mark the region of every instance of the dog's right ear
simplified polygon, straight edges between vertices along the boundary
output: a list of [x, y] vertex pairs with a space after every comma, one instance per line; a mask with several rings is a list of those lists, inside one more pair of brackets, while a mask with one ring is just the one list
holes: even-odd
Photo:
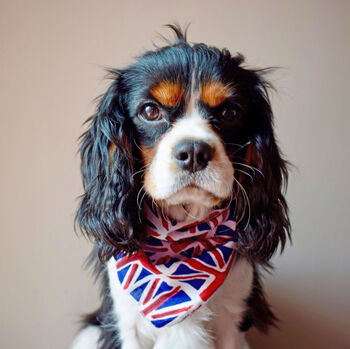
[[245, 70], [246, 80], [253, 84], [248, 96], [250, 101], [248, 109], [249, 117], [249, 123], [247, 129], [249, 129], [249, 146], [242, 148], [241, 156], [245, 159], [245, 167], [253, 170], [253, 176], [241, 176], [241, 187], [244, 192], [238, 200], [238, 217], [242, 213], [243, 218], [237, 230], [239, 238], [240, 252], [257, 264], [269, 265], [269, 261], [280, 245], [282, 251], [288, 238], [290, 239], [290, 223], [288, 215], [288, 207], [284, 195], [288, 180], [288, 164], [283, 158], [275, 139], [273, 127], [273, 115], [267, 91], [269, 85], [257, 71]]
[[140, 237], [137, 225], [139, 221], [137, 209], [135, 205], [138, 186], [137, 179], [133, 176], [135, 170], [132, 127], [129, 119], [126, 101], [127, 91], [123, 85], [123, 71], [114, 71], [114, 78], [111, 85], [101, 99], [95, 114], [87, 120], [89, 128], [81, 137], [81, 168], [84, 191], [76, 216], [76, 223], [85, 236], [95, 241], [99, 249], [100, 261], [105, 262], [114, 254], [120, 251], [130, 253], [137, 250]]

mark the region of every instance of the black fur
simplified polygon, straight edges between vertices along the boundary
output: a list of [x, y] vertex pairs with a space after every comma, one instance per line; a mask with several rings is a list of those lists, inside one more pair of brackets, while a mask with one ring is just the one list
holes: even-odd
[[[148, 90], [158, 82], [165, 79], [178, 82], [186, 88], [191, 85], [192, 71], [196, 71], [198, 77], [194, 83], [197, 88], [202, 82], [213, 78], [234, 86], [236, 93], [227, 103], [237, 109], [237, 116], [232, 124], [218, 119], [222, 106], [213, 109], [204, 104], [200, 105], [202, 112], [221, 136], [235, 168], [240, 175], [236, 179], [246, 190], [246, 199], [240, 186], [236, 184], [234, 189], [238, 195], [236, 205], [239, 219], [238, 234], [239, 253], [250, 260], [253, 265], [268, 267], [270, 259], [280, 245], [282, 251], [289, 234], [290, 228], [286, 202], [283, 195], [283, 189], [287, 182], [287, 168], [276, 143], [273, 130], [273, 117], [267, 93], [269, 85], [264, 78], [265, 70], [250, 70], [243, 67], [244, 59], [242, 55], [232, 56], [226, 49], [222, 50], [202, 44], [189, 45], [185, 35], [178, 26], [170, 26], [178, 37], [176, 42], [146, 53], [130, 66], [122, 70], [109, 70], [113, 82], [100, 101], [96, 112], [89, 120], [89, 130], [82, 135], [81, 154], [81, 167], [85, 192], [82, 197], [75, 221], [82, 232], [96, 243], [99, 258], [102, 264], [118, 251], [135, 252], [144, 238], [142, 227], [142, 217], [137, 210], [136, 197], [142, 182], [141, 176], [134, 175], [142, 165], [139, 146], [153, 147], [161, 136], [182, 113], [187, 103], [185, 97], [177, 108], [164, 108], [164, 121], [150, 126], [136, 116], [146, 102], [153, 101]], [[252, 292], [247, 302], [249, 309], [245, 319], [264, 332], [276, 319], [265, 300], [256, 266]], [[87, 323], [96, 325], [110, 321], [108, 313], [111, 306], [105, 273], [100, 270], [105, 285], [102, 290], [103, 304], [99, 312], [87, 319]], [[116, 348], [116, 333], [102, 326], [102, 348]], [[247, 171], [250, 176], [244, 175]]]

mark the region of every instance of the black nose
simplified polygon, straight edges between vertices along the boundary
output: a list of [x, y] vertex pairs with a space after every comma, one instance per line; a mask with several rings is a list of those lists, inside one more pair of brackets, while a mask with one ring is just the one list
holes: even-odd
[[175, 160], [180, 169], [185, 170], [192, 172], [196, 172], [201, 170], [207, 167], [208, 163], [213, 157], [213, 148], [207, 143], [203, 141], [193, 140], [183, 140], [175, 146], [173, 153]]

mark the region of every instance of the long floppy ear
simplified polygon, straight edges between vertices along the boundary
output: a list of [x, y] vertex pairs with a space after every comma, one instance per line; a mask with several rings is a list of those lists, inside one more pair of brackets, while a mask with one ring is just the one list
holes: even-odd
[[[243, 158], [246, 166], [243, 171], [251, 170], [251, 176], [244, 176], [242, 170], [239, 179], [241, 187], [236, 189], [242, 191], [242, 195], [238, 195], [238, 214], [241, 218], [238, 227], [239, 241], [241, 252], [253, 261], [266, 265], [280, 244], [282, 252], [288, 236], [290, 239], [290, 224], [288, 216], [288, 209], [284, 195], [288, 179], [287, 164], [282, 158], [274, 137], [273, 126], [273, 117], [267, 92], [267, 84], [257, 72], [250, 72], [255, 78], [254, 88], [249, 97], [248, 118], [249, 125], [244, 126], [246, 130], [250, 129], [248, 138], [250, 142], [249, 146], [239, 152], [241, 164]], [[242, 187], [246, 190], [246, 196], [243, 192]]]
[[97, 243], [101, 261], [106, 261], [115, 253], [122, 250], [130, 253], [138, 248], [138, 241], [137, 212], [135, 205], [135, 195], [138, 185], [133, 175], [135, 171], [132, 136], [132, 130], [127, 117], [126, 98], [126, 92], [122, 85], [122, 73], [119, 71], [113, 82], [101, 99], [95, 114], [87, 120], [91, 127], [82, 135], [81, 148], [81, 168], [84, 190], [76, 217], [76, 222], [83, 234]]

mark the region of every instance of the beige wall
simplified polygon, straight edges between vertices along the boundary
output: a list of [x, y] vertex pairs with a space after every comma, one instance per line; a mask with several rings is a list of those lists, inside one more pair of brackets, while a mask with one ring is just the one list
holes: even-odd
[[83, 130], [81, 125], [94, 109], [92, 99], [102, 92], [106, 86], [102, 66], [121, 67], [150, 45], [159, 31], [166, 34], [160, 25], [175, 20], [184, 23], [190, 21], [189, 40], [196, 42], [200, 41], [244, 53], [250, 66], [279, 66], [283, 68], [270, 77], [280, 93], [273, 97], [278, 137], [285, 154], [299, 168], [292, 173], [288, 195], [294, 232], [293, 248], [288, 247], [284, 255], [275, 259], [276, 273], [266, 279], [269, 297], [281, 321], [281, 331], [273, 330], [269, 337], [263, 338], [254, 333], [249, 336], [254, 348], [282, 349], [300, 348], [317, 349], [350, 347], [349, 318], [349, 208], [349, 123], [350, 1], [343, 1], [96, 1], [0, 0], [0, 49], [1, 175], [0, 316], [0, 348], [66, 348], [78, 326], [79, 313], [94, 309], [97, 302], [97, 290], [88, 273], [81, 268], [91, 246], [73, 233], [73, 218], [81, 188], [76, 140]]

